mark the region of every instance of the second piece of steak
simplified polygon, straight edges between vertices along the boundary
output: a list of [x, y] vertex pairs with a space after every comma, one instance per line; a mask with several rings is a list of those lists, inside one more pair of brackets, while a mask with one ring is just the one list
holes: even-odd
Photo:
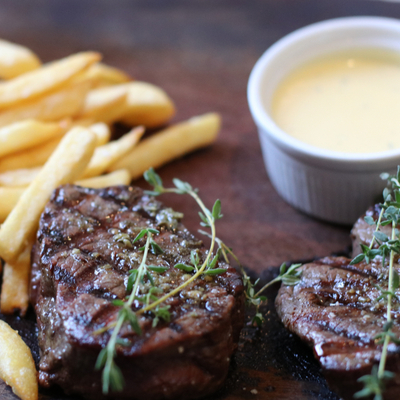
[[[367, 216], [372, 218], [376, 221], [378, 220], [381, 209], [379, 205], [375, 205], [375, 206], [371, 208], [355, 222], [351, 232], [352, 244], [352, 257], [356, 256], [362, 252], [361, 244], [369, 246], [373, 237], [376, 226], [374, 225], [370, 225], [363, 219]], [[381, 226], [379, 229], [390, 237], [391, 233], [391, 225]], [[378, 256], [377, 260], [373, 260], [373, 263], [380, 264], [381, 260]], [[378, 248], [376, 242], [374, 248]]]
[[[36, 244], [33, 251], [32, 300], [35, 304], [39, 331], [39, 344], [41, 352], [39, 379], [43, 386], [60, 385], [67, 393], [77, 393], [96, 399], [101, 398], [101, 372], [94, 370], [96, 359], [101, 349], [108, 343], [112, 329], [98, 335], [96, 331], [115, 321], [119, 310], [112, 300], [126, 298], [128, 271], [139, 267], [143, 253], [139, 248], [144, 242], [132, 244], [134, 238], [142, 228], [155, 228], [161, 232], [154, 239], [164, 252], [160, 255], [149, 254], [147, 263], [168, 268], [163, 274], [152, 273], [152, 279], [146, 278], [139, 294], [146, 294], [153, 284], [166, 294], [189, 278], [187, 273], [173, 267], [178, 263], [190, 263], [190, 252], [195, 249], [202, 261], [208, 252], [200, 241], [187, 231], [179, 221], [182, 215], [167, 208], [153, 198], [145, 196], [140, 189], [132, 187], [114, 187], [101, 190], [86, 189], [68, 184], [55, 191], [41, 218]], [[139, 317], [142, 334], [138, 335], [126, 324], [119, 335], [129, 343], [117, 346], [116, 364], [121, 368], [125, 379], [124, 392], [113, 393], [109, 398], [152, 399], [183, 398], [188, 399], [201, 397], [218, 389], [227, 375], [230, 359], [236, 347], [244, 316], [243, 284], [240, 275], [228, 265], [219, 261], [219, 268], [226, 268], [226, 273], [216, 276], [203, 276], [166, 301], [171, 315], [170, 321], [160, 320], [156, 327], [152, 326], [154, 316], [149, 313]], [[140, 308], [140, 302], [135, 302], [132, 309]]]
[[[378, 302], [376, 300], [381, 294], [376, 285], [381, 283], [377, 279], [382, 270], [377, 263], [371, 266], [364, 263], [349, 265], [350, 260], [343, 257], [335, 258], [329, 257], [300, 267], [302, 277], [301, 282], [295, 286], [282, 286], [276, 299], [276, 308], [284, 325], [313, 347], [314, 353], [321, 365], [329, 383], [346, 398], [352, 399], [352, 394], [363, 387], [356, 381], [360, 376], [369, 375], [373, 365], [379, 362], [383, 346], [374, 338], [383, 331], [386, 320], [386, 303], [382, 300]], [[390, 343], [386, 369], [397, 373], [395, 379], [389, 382], [384, 400], [398, 399], [400, 392], [400, 346]], [[400, 308], [397, 301], [392, 307], [392, 317], [395, 322], [391, 330], [400, 338]], [[400, 274], [399, 264], [395, 267]]]

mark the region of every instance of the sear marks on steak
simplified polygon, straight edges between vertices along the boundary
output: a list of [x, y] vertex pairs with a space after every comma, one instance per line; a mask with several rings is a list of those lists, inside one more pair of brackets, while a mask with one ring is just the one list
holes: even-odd
[[[119, 308], [111, 303], [113, 299], [125, 299], [128, 271], [139, 267], [143, 253], [138, 250], [145, 239], [138, 244], [130, 244], [143, 227], [151, 227], [161, 231], [154, 239], [165, 252], [159, 256], [149, 254], [147, 264], [169, 267], [165, 274], [152, 273], [154, 284], [166, 294], [189, 278], [188, 274], [173, 267], [177, 262], [190, 263], [190, 252], [195, 249], [203, 261], [208, 251], [179, 221], [182, 215], [167, 208], [153, 198], [144, 195], [140, 188], [121, 186], [97, 190], [68, 185], [57, 188], [42, 215], [33, 254], [31, 298], [36, 308], [41, 356], [39, 371], [40, 384], [44, 386], [59, 385], [68, 393], [78, 393], [93, 399], [101, 399], [101, 372], [93, 370], [97, 356], [110, 339], [111, 331], [100, 334], [94, 332], [116, 320]], [[189, 399], [201, 397], [218, 389], [227, 375], [230, 359], [236, 347], [244, 318], [244, 300], [242, 279], [235, 269], [219, 261], [219, 268], [226, 268], [226, 273], [216, 276], [203, 276], [165, 302], [170, 306], [171, 320], [167, 322], [161, 320], [156, 327], [152, 327], [153, 315], [140, 315], [139, 320], [143, 333], [139, 336], [127, 325], [122, 328], [121, 336], [129, 341], [129, 346], [117, 346], [116, 362], [124, 374], [125, 388], [123, 392], [113, 393], [107, 398], [152, 399]], [[151, 288], [151, 281], [146, 277], [140, 293], [144, 294]]]
[[[328, 257], [301, 267], [302, 277], [301, 282], [295, 286], [281, 286], [276, 301], [276, 308], [285, 327], [295, 333], [303, 340], [313, 347], [314, 353], [320, 363], [329, 382], [334, 389], [346, 398], [352, 398], [352, 394], [363, 387], [355, 381], [361, 376], [371, 373], [372, 366], [379, 362], [383, 345], [377, 343], [375, 336], [383, 331], [383, 327], [386, 321], [386, 304], [383, 300], [376, 302], [381, 293], [375, 285], [380, 283], [377, 278], [384, 270], [377, 264], [371, 266], [364, 263], [349, 265], [350, 260], [343, 257]], [[400, 388], [400, 346], [390, 343], [386, 369], [396, 372], [396, 378], [387, 385], [385, 400], [399, 398]], [[392, 308], [392, 317], [395, 321], [392, 331], [400, 338], [400, 305], [396, 301]], [[396, 269], [400, 274], [400, 266], [396, 265]]]

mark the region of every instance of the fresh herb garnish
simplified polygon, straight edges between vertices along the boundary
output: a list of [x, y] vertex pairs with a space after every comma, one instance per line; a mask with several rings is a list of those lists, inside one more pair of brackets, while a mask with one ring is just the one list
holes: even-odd
[[[247, 303], [256, 306], [256, 314], [253, 321], [259, 324], [263, 321], [263, 317], [258, 308], [266, 298], [260, 294], [269, 286], [278, 281], [282, 281], [286, 284], [296, 284], [300, 278], [300, 272], [296, 270], [301, 264], [292, 265], [288, 270], [284, 264], [281, 267], [279, 276], [255, 293], [255, 286], [258, 282], [253, 284], [238, 259], [230, 248], [223, 243], [216, 235], [215, 223], [222, 217], [220, 200], [216, 200], [211, 210], [208, 209], [198, 195], [198, 189], [193, 189], [190, 184], [177, 179], [173, 180], [175, 187], [171, 188], [165, 188], [159, 175], [152, 168], [145, 172], [144, 177], [149, 184], [153, 186], [153, 190], [144, 192], [152, 196], [156, 196], [166, 193], [185, 194], [190, 196], [196, 201], [201, 210], [199, 214], [201, 220], [200, 225], [209, 228], [211, 232], [199, 231], [212, 239], [206, 258], [201, 262], [198, 250], [192, 250], [190, 257], [190, 264], [178, 263], [173, 267], [184, 271], [189, 275], [188, 279], [176, 288], [165, 294], [155, 286], [150, 271], [163, 274], [168, 268], [160, 266], [146, 264], [149, 252], [156, 255], [164, 253], [162, 247], [152, 238], [159, 234], [159, 230], [148, 228], [142, 229], [131, 243], [128, 235], [122, 234], [114, 236], [114, 240], [123, 243], [129, 247], [138, 246], [145, 237], [146, 243], [136, 249], [144, 253], [139, 267], [130, 271], [127, 283], [127, 292], [130, 293], [127, 300], [114, 300], [113, 305], [120, 307], [116, 321], [95, 332], [99, 334], [112, 330], [111, 336], [105, 348], [99, 353], [95, 369], [103, 369], [102, 375], [103, 393], [108, 394], [110, 390], [115, 391], [123, 391], [124, 379], [120, 370], [114, 360], [119, 346], [129, 345], [129, 341], [120, 338], [119, 334], [125, 323], [129, 323], [133, 331], [140, 335], [141, 331], [139, 319], [142, 314], [153, 316], [152, 326], [154, 327], [161, 321], [169, 322], [171, 318], [170, 305], [164, 304], [168, 299], [182, 291], [191, 283], [203, 275], [213, 276], [226, 273], [226, 269], [217, 267], [221, 256], [229, 264], [228, 256], [232, 256], [239, 266], [243, 274]], [[146, 276], [151, 286], [147, 294], [140, 296], [139, 289]], [[132, 307], [134, 301], [141, 303], [142, 307], [133, 312]], [[213, 254], [216, 243], [219, 249]]]
[[[134, 243], [147, 236], [145, 245], [143, 247], [143, 256], [139, 269], [131, 271], [127, 287], [131, 292], [127, 301], [119, 300], [114, 300], [113, 304], [120, 307], [115, 325], [113, 324], [113, 331], [106, 347], [100, 352], [94, 369], [99, 369], [103, 368], [102, 377], [102, 389], [104, 394], [109, 393], [109, 390], [115, 391], [119, 391], [123, 390], [124, 384], [124, 379], [120, 370], [114, 360], [116, 353], [116, 349], [118, 345], [118, 336], [121, 329], [125, 322], [129, 322], [132, 328], [137, 334], [141, 335], [141, 329], [138, 320], [137, 314], [132, 311], [132, 303], [138, 295], [139, 288], [139, 284], [143, 277], [146, 271], [146, 261], [148, 253], [152, 240], [152, 235], [160, 233], [156, 230], [152, 229], [143, 229], [132, 242]], [[111, 326], [107, 326], [107, 331]]]
[[[229, 263], [228, 255], [230, 255], [235, 260], [241, 271], [243, 278], [245, 290], [246, 302], [247, 306], [254, 306], [256, 310], [255, 314], [251, 322], [259, 327], [264, 322], [264, 318], [262, 314], [259, 310], [260, 306], [268, 299], [261, 294], [269, 287], [276, 283], [281, 281], [286, 285], [294, 286], [301, 281], [301, 271], [297, 271], [301, 264], [293, 264], [288, 268], [286, 267], [286, 263], [284, 263], [280, 266], [279, 275], [256, 292], [255, 288], [259, 282], [259, 278], [253, 283], [238, 258], [233, 252], [231, 248], [226, 245], [223, 241], [218, 238], [215, 238], [221, 252], [226, 262]], [[210, 237], [209, 233], [199, 229], [199, 233], [209, 237]]]
[[[370, 216], [365, 217], [365, 221], [371, 226], [376, 225], [373, 237], [369, 246], [361, 245], [362, 253], [357, 256], [352, 260], [351, 264], [355, 264], [363, 261], [367, 263], [380, 255], [383, 269], [388, 267], [388, 281], [384, 282], [384, 277], [381, 276], [382, 284], [387, 285], [387, 289], [382, 288], [380, 285], [375, 285], [381, 294], [375, 301], [383, 301], [387, 303], [386, 322], [383, 327], [383, 331], [374, 338], [378, 344], [383, 344], [380, 360], [378, 366], [374, 365], [370, 375], [366, 375], [357, 380], [363, 384], [364, 388], [353, 396], [356, 398], [368, 397], [374, 394], [374, 400], [382, 400], [386, 381], [394, 378], [394, 373], [385, 370], [388, 351], [388, 347], [390, 343], [400, 344], [400, 340], [396, 336], [392, 330], [393, 322], [391, 310], [393, 302], [397, 299], [395, 292], [399, 287], [400, 283], [399, 275], [394, 268], [394, 258], [395, 254], [400, 254], [400, 247], [399, 232], [397, 228], [400, 218], [400, 166], [395, 177], [385, 173], [381, 175], [382, 179], [387, 179], [391, 189], [385, 188], [383, 195], [384, 202], [380, 204], [381, 210], [377, 222]], [[391, 232], [390, 237], [379, 229], [384, 226], [391, 225]], [[389, 265], [385, 262], [389, 256]]]
[[[144, 252], [139, 268], [130, 271], [126, 289], [130, 294], [127, 301], [116, 300], [112, 303], [121, 308], [118, 313], [117, 321], [95, 332], [99, 334], [112, 329], [112, 333], [106, 347], [99, 353], [95, 369], [103, 369], [102, 378], [102, 389], [104, 394], [114, 391], [122, 391], [124, 386], [124, 380], [121, 372], [114, 360], [118, 346], [121, 345], [121, 340], [118, 336], [123, 325], [128, 322], [138, 335], [142, 334], [139, 322], [139, 315], [151, 312], [153, 316], [153, 328], [161, 320], [169, 323], [171, 316], [169, 311], [170, 305], [161, 305], [168, 299], [181, 291], [201, 275], [217, 275], [227, 272], [222, 268], [216, 268], [218, 262], [219, 252], [213, 257], [213, 252], [215, 245], [215, 221], [221, 218], [221, 202], [217, 199], [211, 211], [207, 208], [199, 197], [196, 190], [189, 183], [183, 182], [178, 179], [173, 180], [175, 188], [164, 188], [161, 178], [151, 169], [145, 172], [144, 177], [153, 187], [153, 191], [145, 192], [153, 197], [165, 193], [187, 194], [196, 200], [201, 209], [202, 225], [210, 228], [212, 240], [205, 261], [200, 265], [200, 258], [197, 251], [192, 251], [191, 256], [192, 265], [178, 264], [174, 267], [194, 274], [178, 287], [161, 297], [154, 295], [159, 293], [155, 287], [150, 289], [145, 298], [139, 297], [139, 286], [145, 277], [155, 286], [149, 271], [164, 273], [168, 268], [146, 264], [147, 257], [149, 252], [158, 255], [164, 252], [152, 237], [160, 232], [152, 228], [142, 229], [131, 243], [128, 239], [128, 235], [120, 234], [113, 239], [131, 247], [146, 237], [146, 243], [137, 249]], [[143, 302], [143, 307], [135, 312], [131, 309], [134, 299]]]

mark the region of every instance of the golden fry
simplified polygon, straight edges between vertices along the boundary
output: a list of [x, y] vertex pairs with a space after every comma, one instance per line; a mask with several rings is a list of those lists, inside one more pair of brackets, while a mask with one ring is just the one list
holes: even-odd
[[0, 159], [0, 172], [5, 172], [11, 170], [30, 168], [41, 166], [46, 162], [53, 152], [57, 147], [60, 142], [62, 136], [58, 137], [44, 144], [36, 146], [32, 148], [4, 157]]
[[138, 127], [133, 129], [127, 134], [115, 141], [110, 142], [105, 145], [101, 146], [96, 149], [90, 162], [81, 178], [88, 178], [99, 175], [106, 171], [114, 163], [134, 148], [140, 139], [144, 132], [144, 127]]
[[15, 261], [22, 250], [34, 237], [37, 227], [40, 215], [50, 197], [53, 190], [59, 185], [72, 182], [80, 176], [89, 162], [94, 150], [96, 142], [96, 137], [90, 130], [83, 128], [75, 127], [64, 137], [57, 148], [48, 160], [36, 178], [23, 193], [18, 202], [0, 228], [0, 255], [6, 262], [11, 263]]
[[86, 179], [81, 180], [74, 182], [77, 185], [90, 188], [103, 188], [111, 186], [120, 185], [128, 185], [131, 181], [129, 172], [125, 169], [122, 169], [108, 174]]
[[89, 78], [93, 78], [96, 83], [96, 87], [101, 87], [105, 86], [118, 84], [127, 82], [132, 79], [124, 72], [119, 69], [110, 66], [100, 62], [91, 66], [85, 71], [85, 75]]
[[106, 124], [102, 122], [98, 122], [98, 123], [91, 124], [87, 127], [96, 135], [97, 140], [96, 143], [96, 147], [98, 147], [104, 145], [110, 141], [111, 137], [111, 132], [110, 127]]
[[[12, 210], [28, 185], [33, 181], [40, 172], [41, 168], [35, 168], [32, 169], [10, 171], [13, 172], [18, 172], [18, 174], [14, 176], [15, 180], [8, 186], [0, 187], [0, 223], [4, 221]], [[129, 172], [125, 169], [121, 169], [108, 174], [80, 180], [73, 182], [77, 185], [86, 187], [99, 188], [116, 185], [125, 185], [129, 184], [131, 180]], [[25, 170], [29, 176], [29, 182], [24, 181], [22, 174]], [[5, 173], [0, 175], [3, 177], [6, 173]], [[15, 186], [11, 184], [15, 182]], [[11, 173], [9, 178], [12, 178]]]
[[173, 102], [169, 96], [160, 88], [151, 84], [143, 82], [133, 82], [125, 84], [128, 88], [128, 92], [126, 108], [123, 116], [121, 119], [122, 122], [130, 126], [143, 125], [147, 127], [155, 127], [164, 125], [170, 120], [175, 113], [175, 107]]
[[8, 81], [0, 82], [0, 108], [4, 108], [36, 98], [42, 95], [56, 90], [76, 76], [82, 71], [100, 59], [100, 54], [93, 52], [82, 52], [70, 56], [60, 60], [55, 61], [35, 70], [26, 73]]
[[30, 119], [8, 125], [0, 129], [0, 157], [23, 150], [30, 148], [56, 137], [61, 133], [66, 131], [62, 124], [56, 123], [47, 123]]
[[[4, 157], [0, 159], [0, 173], [2, 173], [13, 170], [24, 169], [30, 169], [44, 165], [47, 160], [60, 143], [63, 133], [60, 136], [44, 144], [36, 146], [26, 150]], [[96, 135], [96, 146], [101, 146], [107, 143], [110, 139], [111, 133], [108, 126], [102, 123], [97, 123], [90, 126], [90, 130]]]
[[17, 203], [19, 199], [23, 193], [25, 189], [24, 187], [0, 187], [0, 224], [5, 220]]
[[92, 81], [80, 81], [64, 87], [48, 95], [29, 101], [6, 110], [0, 113], [0, 127], [25, 119], [31, 118], [43, 121], [55, 121], [69, 117], [72, 117], [79, 113], [83, 105], [86, 94], [91, 89]]
[[9, 187], [25, 187], [29, 185], [33, 181], [40, 171], [42, 167], [36, 167], [34, 168], [29, 168], [17, 169], [4, 172], [0, 173], [0, 191], [3, 186]]
[[103, 121], [107, 123], [111, 123], [117, 121], [121, 116], [123, 114], [127, 95], [126, 90], [120, 87], [111, 87], [112, 90], [108, 87], [91, 90], [86, 96], [82, 111], [79, 118], [91, 118], [97, 121]]
[[137, 146], [109, 168], [112, 171], [124, 168], [128, 169], [131, 175], [132, 179], [137, 179], [150, 167], [156, 168], [161, 166], [170, 161], [196, 149], [207, 146], [214, 142], [219, 131], [221, 122], [219, 114], [213, 113], [209, 113], [204, 115], [192, 118], [187, 121], [174, 125], [140, 142]]
[[74, 119], [72, 123], [72, 127], [78, 126], [88, 128], [92, 130], [96, 134], [97, 138], [97, 145], [95, 146], [100, 146], [105, 144], [109, 142], [111, 138], [111, 131], [110, 126], [103, 122], [97, 122], [91, 118], [80, 118], [78, 119]]
[[23, 400], [38, 400], [38, 392], [37, 373], [32, 355], [29, 348], [18, 334], [18, 332], [14, 330], [4, 321], [0, 320], [0, 379], [4, 380], [12, 388], [13, 392]]
[[[39, 173], [42, 167], [37, 167], [33, 168], [27, 168], [15, 169], [10, 171], [0, 172], [0, 203], [5, 201], [5, 204], [12, 204], [7, 202], [7, 198], [16, 199], [11, 192], [8, 196], [6, 191], [2, 193], [1, 190], [1, 186], [4, 186], [12, 188], [19, 187], [23, 188], [29, 185], [36, 177]], [[97, 138], [96, 145], [102, 145], [103, 140], [108, 137], [109, 139], [109, 130], [107, 135], [107, 131], [102, 129], [108, 125], [97, 123], [89, 128], [96, 134]], [[116, 185], [123, 185], [122, 181], [126, 181], [126, 180], [122, 173], [116, 174], [110, 174], [110, 182], [114, 179], [120, 183], [113, 183]], [[83, 186], [90, 187], [91, 178], [84, 180], [76, 184]], [[97, 179], [103, 178], [103, 177], [96, 177], [92, 179], [96, 186], [92, 187], [104, 187], [108, 185], [102, 185], [100, 179], [96, 185]], [[130, 177], [128, 173], [129, 178], [126, 182], [130, 183]], [[10, 208], [5, 216], [12, 210]], [[104, 176], [104, 177], [108, 179], [108, 175]], [[101, 143], [98, 142], [100, 138]], [[123, 171], [127, 170], [121, 170], [117, 172]], [[97, 130], [97, 132], [93, 131]], [[125, 143], [125, 141], [121, 143]]]
[[127, 95], [125, 105], [121, 110], [121, 116], [118, 118], [124, 123], [131, 126], [143, 125], [147, 127], [155, 127], [163, 125], [167, 123], [175, 113], [175, 107], [173, 102], [163, 90], [156, 86], [148, 83], [135, 81], [128, 83], [106, 87], [98, 90], [108, 91], [110, 93], [114, 92], [125, 91]]
[[0, 77], [4, 79], [10, 79], [22, 74], [40, 67], [41, 63], [38, 57], [29, 49], [23, 46], [12, 43], [4, 40], [0, 40]]
[[19, 309], [21, 317], [25, 315], [29, 304], [29, 295], [30, 271], [31, 267], [30, 258], [32, 246], [28, 246], [15, 263], [11, 264], [6, 263], [4, 267], [0, 305], [0, 311], [4, 314], [12, 314]]

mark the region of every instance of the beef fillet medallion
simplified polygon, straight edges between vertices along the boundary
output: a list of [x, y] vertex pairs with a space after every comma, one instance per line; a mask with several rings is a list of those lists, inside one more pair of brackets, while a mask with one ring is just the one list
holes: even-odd
[[[132, 242], [142, 228], [154, 228], [161, 232], [153, 237], [164, 252], [159, 255], [149, 254], [147, 263], [168, 268], [164, 273], [152, 273], [153, 284], [166, 294], [189, 278], [188, 273], [173, 267], [178, 263], [190, 264], [191, 251], [196, 250], [202, 263], [206, 256], [208, 249], [179, 222], [182, 216], [153, 198], [143, 194], [142, 190], [134, 187], [120, 186], [97, 190], [67, 185], [57, 188], [41, 217], [36, 243], [33, 250], [33, 264], [31, 296], [37, 315], [39, 343], [41, 355], [39, 378], [41, 386], [59, 385], [67, 393], [77, 393], [89, 398], [98, 399], [103, 397], [101, 371], [95, 371], [95, 364], [99, 353], [108, 343], [112, 330], [100, 330], [116, 320], [119, 308], [112, 300], [126, 298], [129, 271], [139, 267], [143, 253]], [[226, 273], [213, 276], [203, 275], [164, 303], [169, 306], [170, 321], [161, 320], [153, 327], [154, 314], [149, 313], [138, 316], [142, 335], [137, 335], [127, 323], [123, 327], [119, 334], [127, 343], [118, 346], [115, 361], [124, 374], [125, 386], [122, 392], [112, 392], [107, 398], [124, 399], [190, 399], [205, 396], [220, 388], [226, 377], [231, 357], [236, 348], [244, 318], [244, 299], [242, 278], [235, 269], [220, 261], [217, 267], [226, 269]], [[153, 286], [147, 276], [141, 286], [140, 294], [144, 294]], [[140, 302], [134, 301], [133, 309], [140, 307]]]

